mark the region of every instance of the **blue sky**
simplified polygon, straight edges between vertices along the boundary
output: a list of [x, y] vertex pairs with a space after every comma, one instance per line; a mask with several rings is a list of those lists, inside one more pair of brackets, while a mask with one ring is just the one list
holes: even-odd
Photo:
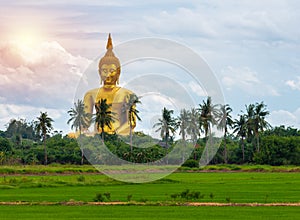
[[[233, 109], [234, 116], [244, 110], [246, 104], [264, 101], [271, 113], [267, 120], [273, 125], [283, 124], [300, 128], [300, 31], [299, 27], [300, 13], [300, 2], [295, 0], [236, 1], [232, 0], [220, 1], [147, 1], [83, 1], [0, 1], [0, 40], [0, 129], [4, 129], [10, 118], [26, 118], [30, 121], [36, 117], [40, 111], [47, 111], [55, 120], [56, 129], [66, 131], [69, 127], [65, 124], [68, 118], [67, 111], [72, 105], [78, 83], [87, 66], [104, 52], [108, 32], [112, 33], [114, 45], [135, 39], [149, 37], [168, 39], [179, 43], [193, 50], [206, 61], [218, 79], [226, 101]], [[127, 81], [126, 73], [122, 72], [121, 81]], [[179, 79], [182, 72], [178, 71]]]

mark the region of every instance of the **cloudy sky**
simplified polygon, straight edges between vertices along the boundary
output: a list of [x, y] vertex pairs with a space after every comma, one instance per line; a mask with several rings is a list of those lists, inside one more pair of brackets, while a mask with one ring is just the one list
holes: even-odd
[[[300, 128], [300, 3], [296, 0], [269, 0], [257, 1], [243, 0], [239, 1], [231, 0], [222, 1], [212, 0], [194, 0], [178, 1], [174, 0], [158, 1], [119, 0], [103, 1], [72, 1], [54, 0], [36, 1], [30, 0], [18, 1], [14, 0], [6, 1], [0, 0], [0, 130], [4, 130], [6, 125], [11, 118], [26, 118], [29, 122], [38, 116], [40, 111], [47, 111], [55, 121], [54, 127], [58, 130], [68, 131], [69, 127], [66, 123], [68, 116], [67, 112], [72, 106], [80, 80], [84, 78], [86, 69], [104, 52], [108, 33], [112, 33], [114, 46], [134, 39], [149, 38], [169, 39], [193, 50], [205, 61], [214, 73], [221, 88], [226, 102], [231, 105], [235, 116], [245, 109], [246, 104], [264, 101], [270, 112], [269, 121], [273, 126], [282, 124]], [[177, 83], [184, 74], [180, 69], [161, 64], [146, 62], [124, 66], [120, 81], [122, 86], [126, 82], [130, 82], [140, 74], [137, 70], [148, 72], [144, 69], [139, 69], [141, 65], [146, 67], [155, 66], [151, 71], [160, 74], [172, 71]], [[186, 81], [186, 90], [193, 91], [196, 103], [201, 103], [205, 94], [194, 81]], [[159, 102], [163, 105], [172, 106], [172, 99], [158, 97], [154, 95], [147, 98], [141, 109], [147, 111], [151, 108], [150, 102]], [[153, 120], [154, 116], [150, 116], [144, 123]], [[97, 77], [97, 69], [94, 76]]]

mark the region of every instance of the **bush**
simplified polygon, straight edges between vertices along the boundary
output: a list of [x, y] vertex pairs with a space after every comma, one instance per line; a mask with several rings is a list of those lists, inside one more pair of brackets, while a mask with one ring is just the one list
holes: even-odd
[[77, 179], [78, 182], [85, 182], [85, 177], [81, 175], [81, 177], [80, 175]]
[[103, 202], [104, 200], [104, 198], [102, 194], [101, 193], [97, 193], [95, 199], [94, 197], [94, 202]]
[[198, 168], [199, 168], [199, 162], [195, 160], [191, 159], [187, 160], [184, 164], [182, 164], [183, 167]]
[[127, 200], [128, 202], [131, 201], [132, 197], [131, 193], [130, 195], [127, 195]]

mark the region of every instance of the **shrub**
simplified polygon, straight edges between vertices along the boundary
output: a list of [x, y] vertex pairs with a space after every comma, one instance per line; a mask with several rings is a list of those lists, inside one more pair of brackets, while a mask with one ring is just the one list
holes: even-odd
[[106, 200], [110, 201], [111, 195], [109, 192], [105, 192], [107, 193], [104, 193], [104, 196], [108, 199]]
[[131, 201], [132, 197], [131, 193], [130, 195], [127, 195], [127, 200], [128, 202]]
[[186, 163], [182, 164], [183, 167], [198, 168], [199, 166], [199, 162], [195, 160], [191, 159], [188, 160], [184, 162]]
[[97, 193], [95, 199], [94, 197], [94, 202], [103, 202], [104, 200], [104, 198], [102, 194], [101, 193]]
[[85, 177], [81, 175], [81, 177], [80, 175], [77, 179], [78, 182], [84, 182], [85, 181]]

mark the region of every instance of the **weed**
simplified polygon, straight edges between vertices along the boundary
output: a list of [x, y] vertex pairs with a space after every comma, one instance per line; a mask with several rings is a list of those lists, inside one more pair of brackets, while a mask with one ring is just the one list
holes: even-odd
[[108, 201], [110, 201], [111, 195], [109, 192], [105, 192], [107, 193], [104, 193], [104, 195]]
[[179, 198], [179, 194], [175, 193], [176, 194], [171, 194], [170, 197], [175, 200], [178, 196]]
[[181, 192], [180, 197], [181, 195], [181, 199], [182, 198], [188, 199], [189, 191], [189, 189], [184, 190], [186, 191]]
[[17, 179], [13, 178], [12, 178], [10, 179], [9, 180], [9, 184], [16, 184], [17, 183]]
[[82, 176], [77, 177], [77, 181], [80, 182], [85, 182], [85, 177], [81, 175]]
[[96, 202], [103, 202], [104, 200], [104, 198], [102, 194], [101, 193], [97, 193], [96, 196], [93, 201]]
[[132, 195], [130, 194], [128, 195], [127, 196], [127, 200], [128, 202], [131, 201], [132, 197]]
[[265, 196], [265, 202], [266, 204], [269, 196], [267, 193]]
[[149, 200], [145, 198], [142, 198], [138, 201], [145, 203]]

